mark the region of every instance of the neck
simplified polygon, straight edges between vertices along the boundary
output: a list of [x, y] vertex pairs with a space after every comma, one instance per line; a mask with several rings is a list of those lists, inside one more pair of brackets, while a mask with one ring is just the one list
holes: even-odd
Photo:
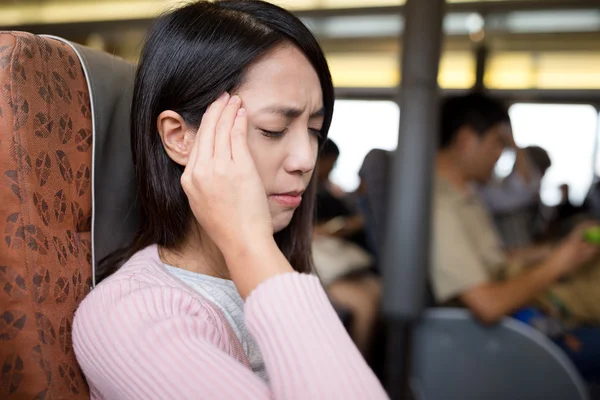
[[468, 190], [468, 180], [460, 167], [459, 163], [449, 151], [440, 151], [436, 157], [436, 174], [444, 178], [457, 189], [461, 191], [465, 191]]
[[186, 270], [219, 278], [226, 279], [231, 279], [229, 273], [225, 260], [221, 252], [215, 244], [201, 227], [195, 225], [193, 230], [187, 236], [182, 245], [176, 250], [173, 249], [159, 248], [159, 253], [162, 261], [167, 264]]

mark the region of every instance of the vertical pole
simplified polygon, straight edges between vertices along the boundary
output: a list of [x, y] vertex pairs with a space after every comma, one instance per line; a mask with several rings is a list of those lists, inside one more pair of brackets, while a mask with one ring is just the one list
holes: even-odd
[[387, 225], [382, 264], [384, 280], [383, 312], [389, 327], [387, 378], [388, 393], [393, 400], [405, 398], [408, 380], [409, 340], [412, 323], [418, 318], [424, 306], [427, 272], [429, 265], [430, 218], [431, 210], [431, 191], [438, 124], [438, 106], [439, 99], [437, 79], [442, 37], [442, 21], [444, 10], [444, 0], [407, 0], [405, 7], [405, 31], [403, 36], [402, 81], [400, 95], [401, 114], [398, 147], [394, 157]]
[[474, 90], [478, 92], [485, 92], [485, 86], [484, 79], [488, 54], [488, 50], [485, 45], [481, 44], [476, 48], [475, 53], [476, 64], [475, 67], [475, 81]]

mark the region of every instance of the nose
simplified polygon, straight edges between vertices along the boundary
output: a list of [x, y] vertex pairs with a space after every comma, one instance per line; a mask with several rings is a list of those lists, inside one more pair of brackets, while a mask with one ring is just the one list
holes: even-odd
[[500, 149], [498, 149], [494, 155], [495, 159], [495, 163], [498, 162], [498, 161], [502, 155], [504, 151], [504, 148]]
[[309, 134], [307, 129], [289, 132], [288, 138], [290, 138], [287, 149], [288, 149], [288, 153], [284, 165], [286, 172], [293, 174], [305, 175], [310, 173], [314, 170], [318, 148], [317, 140], [310, 134]]

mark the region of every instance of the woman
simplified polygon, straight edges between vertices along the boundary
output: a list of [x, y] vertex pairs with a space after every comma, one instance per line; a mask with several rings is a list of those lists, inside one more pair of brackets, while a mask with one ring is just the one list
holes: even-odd
[[334, 103], [331, 79], [322, 51], [309, 31], [291, 14], [266, 2], [238, 1], [197, 2], [160, 17], [150, 32], [137, 71], [132, 110], [132, 145], [141, 210], [141, 225], [132, 246], [121, 261], [117, 253], [110, 261], [122, 267], [93, 290], [81, 305], [74, 320], [73, 339], [76, 356], [88, 380], [93, 399], [166, 398], [264, 399], [279, 398], [315, 399], [320, 398], [375, 399], [387, 396], [344, 330], [316, 277], [305, 274], [311, 271], [310, 236], [315, 187], [312, 175], [320, 143], [326, 138]]

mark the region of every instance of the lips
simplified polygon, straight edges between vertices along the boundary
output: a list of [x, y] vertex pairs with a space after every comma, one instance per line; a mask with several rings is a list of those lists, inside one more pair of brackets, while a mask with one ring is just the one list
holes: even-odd
[[273, 200], [286, 207], [293, 208], [298, 207], [302, 201], [302, 195], [303, 191], [294, 191], [285, 193], [278, 194], [274, 194], [270, 196]]

